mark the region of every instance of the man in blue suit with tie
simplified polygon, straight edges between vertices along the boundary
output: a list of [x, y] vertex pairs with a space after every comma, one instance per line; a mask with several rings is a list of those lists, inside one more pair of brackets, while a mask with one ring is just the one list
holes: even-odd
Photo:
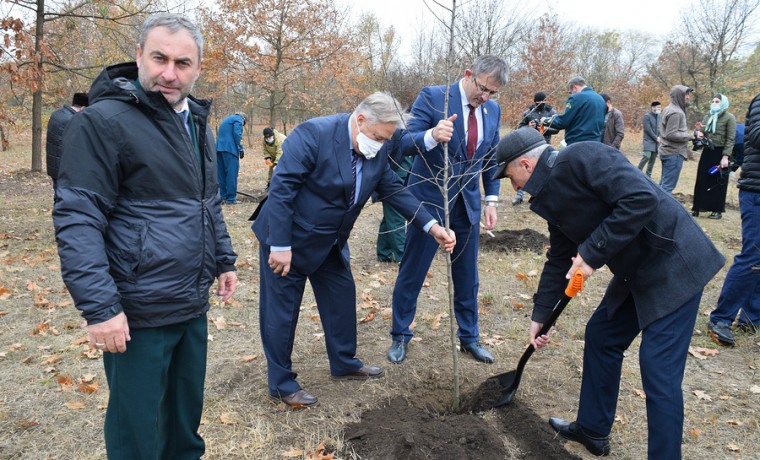
[[[450, 212], [450, 227], [455, 233], [458, 242], [452, 256], [453, 264], [454, 304], [461, 350], [471, 354], [479, 361], [490, 363], [495, 359], [481, 343], [479, 334], [477, 297], [479, 284], [477, 264], [480, 218], [483, 211], [486, 230], [494, 228], [497, 218], [496, 207], [498, 203], [499, 183], [492, 178], [494, 148], [498, 145], [501, 110], [498, 104], [492, 100], [506, 80], [508, 71], [506, 63], [496, 56], [484, 55], [475, 60], [471, 68], [465, 70], [464, 77], [448, 88], [448, 113], [443, 112], [447, 86], [424, 87], [413, 105], [408, 130], [411, 136], [403, 136], [405, 153], [417, 153], [408, 182], [409, 189], [439, 221], [443, 221], [443, 198], [440, 187], [446, 187]], [[413, 335], [410, 328], [415, 316], [418, 296], [436, 251], [436, 245], [422, 231], [410, 229], [407, 235], [405, 250], [393, 294], [392, 344], [387, 356], [390, 362], [399, 363], [406, 359], [407, 345]], [[480, 180], [482, 176], [486, 208], [481, 212]], [[445, 150], [449, 161], [447, 185], [443, 183], [445, 163]]]
[[296, 409], [316, 405], [318, 400], [299, 386], [292, 368], [291, 355], [302, 296], [307, 278], [312, 286], [324, 331], [332, 379], [366, 379], [383, 376], [383, 368], [364, 365], [356, 356], [356, 291], [350, 267], [348, 240], [352, 228], [364, 205], [373, 193], [386, 200], [416, 227], [432, 236], [428, 237], [433, 245], [440, 244], [451, 253], [456, 241], [403, 185], [389, 165], [387, 148], [382, 147], [404, 123], [403, 110], [395, 99], [386, 93], [377, 92], [371, 95], [359, 104], [352, 114], [341, 114], [311, 119], [296, 127], [283, 144], [283, 153], [271, 182], [269, 195], [252, 227], [260, 243], [260, 332], [268, 366], [269, 393], [272, 398]]

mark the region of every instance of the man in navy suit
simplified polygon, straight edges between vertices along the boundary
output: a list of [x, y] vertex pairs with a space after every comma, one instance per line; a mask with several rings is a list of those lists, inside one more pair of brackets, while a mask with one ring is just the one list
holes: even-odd
[[283, 153], [272, 179], [268, 198], [252, 227], [260, 243], [260, 332], [268, 366], [269, 396], [294, 408], [308, 407], [318, 403], [316, 398], [301, 388], [292, 369], [291, 355], [299, 311], [306, 280], [312, 285], [324, 331], [332, 379], [365, 379], [383, 376], [383, 368], [364, 365], [356, 356], [356, 297], [354, 280], [350, 269], [348, 239], [351, 230], [364, 205], [373, 193], [386, 200], [417, 228], [434, 236], [429, 241], [442, 245], [450, 253], [454, 248], [455, 240], [402, 184], [389, 165], [387, 148], [382, 147], [404, 123], [403, 111], [397, 101], [388, 94], [379, 92], [371, 95], [359, 104], [352, 114], [341, 114], [311, 119], [296, 127], [283, 144]]
[[[446, 86], [424, 87], [411, 109], [412, 118], [408, 125], [409, 136], [403, 137], [405, 153], [417, 153], [408, 181], [408, 188], [423, 202], [425, 209], [442, 221], [444, 200], [440, 189], [445, 185], [448, 190], [451, 229], [455, 232], [458, 243], [453, 254], [454, 305], [461, 350], [470, 353], [479, 361], [493, 363], [493, 355], [480, 343], [477, 298], [479, 284], [477, 266], [481, 212], [485, 214], [485, 229], [494, 229], [497, 217], [496, 209], [499, 192], [499, 182], [492, 179], [493, 151], [499, 141], [500, 106], [492, 100], [507, 79], [507, 64], [497, 56], [485, 55], [478, 58], [464, 74], [463, 78], [449, 87], [449, 104], [447, 114], [443, 111]], [[434, 242], [419, 230], [409, 229], [405, 249], [393, 294], [392, 344], [388, 352], [389, 362], [400, 363], [406, 358], [407, 346], [413, 335], [410, 327], [416, 313], [417, 299], [436, 250]], [[486, 207], [481, 211], [480, 179], [482, 175]], [[448, 183], [444, 185], [445, 159], [448, 154]]]

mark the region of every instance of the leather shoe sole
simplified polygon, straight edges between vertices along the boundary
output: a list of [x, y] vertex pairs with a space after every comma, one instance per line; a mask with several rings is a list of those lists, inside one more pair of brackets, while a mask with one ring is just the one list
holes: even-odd
[[366, 380], [372, 378], [378, 378], [384, 376], [384, 371], [381, 367], [367, 366], [366, 365], [361, 368], [353, 372], [347, 374], [341, 375], [331, 375], [331, 379], [336, 380]]
[[610, 445], [608, 437], [593, 437], [585, 434], [582, 428], [575, 422], [568, 422], [559, 418], [552, 417], [549, 421], [550, 425], [559, 435], [568, 440], [574, 441], [582, 444], [588, 451], [597, 456], [607, 456], [610, 452]]
[[292, 394], [284, 396], [269, 396], [273, 401], [280, 402], [294, 409], [301, 409], [311, 407], [318, 405], [318, 399], [309, 393], [302, 389]]

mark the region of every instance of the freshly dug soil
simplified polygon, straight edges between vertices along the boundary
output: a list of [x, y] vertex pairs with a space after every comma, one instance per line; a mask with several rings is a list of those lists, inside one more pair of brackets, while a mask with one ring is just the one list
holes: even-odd
[[510, 252], [523, 251], [531, 251], [537, 253], [543, 253], [549, 244], [548, 237], [532, 229], [528, 228], [519, 230], [503, 230], [493, 232], [494, 237], [491, 237], [484, 233], [481, 234], [480, 245], [480, 250], [485, 251]]
[[490, 409], [500, 394], [498, 381], [489, 378], [471, 394], [463, 398], [462, 410], [458, 413], [442, 414], [414, 407], [401, 398], [392, 399], [387, 406], [364, 412], [361, 422], [346, 427], [345, 438], [349, 447], [346, 457], [377, 460], [448, 459], [501, 459], [505, 458], [547, 460], [574, 459], [580, 458], [565, 450], [548, 423], [519, 401], [496, 410], [497, 419], [495, 424], [477, 414], [482, 411]]

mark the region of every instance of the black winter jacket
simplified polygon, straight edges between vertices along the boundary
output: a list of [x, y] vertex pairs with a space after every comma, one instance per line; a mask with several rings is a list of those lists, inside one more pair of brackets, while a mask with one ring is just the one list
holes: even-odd
[[65, 105], [52, 113], [48, 123], [46, 135], [46, 173], [52, 178], [54, 182], [57, 181], [61, 155], [63, 134], [66, 127], [71, 119], [77, 112], [70, 105]]
[[749, 191], [755, 193], [760, 193], [760, 93], [754, 97], [749, 106], [745, 118], [745, 144], [744, 158], [741, 168], [741, 174], [738, 183], [739, 189]]
[[94, 81], [90, 94], [91, 105], [72, 120], [64, 136], [64, 146], [58, 184], [58, 194], [53, 213], [63, 278], [76, 304], [90, 325], [103, 322], [124, 311], [131, 328], [153, 327], [179, 323], [207, 312], [209, 290], [215, 278], [224, 272], [233, 270], [236, 257], [223, 219], [217, 183], [216, 155], [212, 132], [206, 123], [210, 102], [189, 97], [188, 101], [198, 137], [203, 163], [200, 169], [196, 151], [182, 121], [160, 92], [147, 92], [135, 86], [137, 67], [133, 62], [107, 67]]
[[[528, 109], [523, 112], [519, 127], [529, 126], [530, 122], [535, 120], [537, 125], [541, 118], [549, 118], [557, 114], [556, 110], [549, 104], [542, 104], [539, 106], [535, 103], [530, 105]], [[552, 135], [556, 134], [560, 131], [548, 126], [544, 126], [544, 130], [543, 134], [546, 142], [550, 144]]]
[[702, 290], [707, 283], [723, 266], [725, 259], [682, 205], [643, 174], [620, 152], [599, 142], [588, 141], [571, 144], [559, 153], [547, 147], [523, 189], [531, 195], [530, 209], [548, 222], [550, 247], [534, 300], [533, 321], [544, 323], [568, 283], [564, 276], [572, 266], [571, 258], [579, 253], [594, 270], [606, 265], [614, 275], [602, 300], [608, 307], [608, 314], [611, 318], [629, 295], [633, 297], [641, 329], [674, 311]]

